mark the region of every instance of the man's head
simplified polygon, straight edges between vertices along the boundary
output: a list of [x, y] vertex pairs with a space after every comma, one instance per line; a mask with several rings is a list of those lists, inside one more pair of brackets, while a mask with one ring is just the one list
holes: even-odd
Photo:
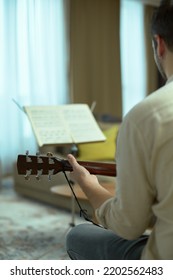
[[155, 60], [159, 70], [164, 78], [167, 79], [168, 75], [165, 72], [165, 64], [166, 60], [165, 59], [168, 52], [173, 54], [173, 5], [172, 1], [168, 0], [164, 0], [161, 4], [159, 8], [158, 8], [154, 11], [151, 23], [151, 29], [153, 45], [154, 53]]

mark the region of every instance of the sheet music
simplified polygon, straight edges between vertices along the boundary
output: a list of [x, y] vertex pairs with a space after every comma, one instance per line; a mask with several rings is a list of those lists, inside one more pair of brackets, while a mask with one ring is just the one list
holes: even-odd
[[41, 146], [51, 144], [61, 144], [80, 143], [98, 141], [104, 141], [105, 137], [101, 131], [94, 118], [89, 108], [86, 104], [69, 104], [71, 105], [51, 106], [26, 106], [24, 107], [30, 121], [38, 143], [40, 147]]
[[73, 106], [69, 111], [68, 107], [64, 106], [63, 110], [64, 114], [64, 118], [68, 124], [70, 130], [75, 143], [81, 143], [97, 141], [100, 139], [99, 141], [103, 141], [106, 139], [105, 138], [93, 116], [88, 106], [84, 104], [84, 105], [77, 106], [79, 105], [73, 105]]

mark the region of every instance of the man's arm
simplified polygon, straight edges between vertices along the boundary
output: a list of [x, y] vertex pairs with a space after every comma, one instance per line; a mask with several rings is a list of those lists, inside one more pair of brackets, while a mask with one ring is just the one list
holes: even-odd
[[112, 196], [105, 188], [100, 185], [96, 176], [95, 175], [91, 175], [83, 166], [79, 165], [73, 155], [69, 154], [67, 157], [67, 158], [73, 169], [72, 173], [71, 171], [71, 179], [78, 183], [88, 198], [93, 208], [96, 209], [102, 205], [105, 201], [112, 197]]

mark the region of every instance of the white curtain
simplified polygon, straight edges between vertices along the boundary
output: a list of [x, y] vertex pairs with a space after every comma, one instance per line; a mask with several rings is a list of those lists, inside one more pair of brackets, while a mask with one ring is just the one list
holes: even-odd
[[3, 175], [4, 174], [12, 171], [13, 162], [15, 161], [18, 153], [23, 153], [27, 150], [35, 153], [37, 149], [34, 136], [29, 122], [24, 112], [18, 108], [12, 99], [18, 102], [21, 107], [25, 105], [56, 105], [68, 102], [68, 56], [67, 37], [66, 22], [67, 10], [66, 8], [67, 0], [0, 0], [0, 155]]
[[122, 97], [123, 115], [124, 115], [136, 104], [143, 99], [146, 95], [146, 72], [145, 53], [144, 30], [144, 7], [142, 1], [126, 0], [121, 0], [121, 19], [120, 26], [121, 49], [121, 58], [122, 80], [122, 91], [123, 99]]

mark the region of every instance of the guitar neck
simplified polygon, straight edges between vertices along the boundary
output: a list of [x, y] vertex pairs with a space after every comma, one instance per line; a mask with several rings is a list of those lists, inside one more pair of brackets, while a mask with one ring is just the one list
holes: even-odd
[[[80, 165], [86, 168], [91, 174], [98, 175], [111, 176], [115, 177], [116, 175], [116, 164], [114, 163], [109, 163], [97, 162], [81, 161], [77, 161]], [[67, 160], [63, 160], [63, 163], [65, 167], [64, 170], [67, 171], [72, 171], [72, 167], [71, 166]]]

